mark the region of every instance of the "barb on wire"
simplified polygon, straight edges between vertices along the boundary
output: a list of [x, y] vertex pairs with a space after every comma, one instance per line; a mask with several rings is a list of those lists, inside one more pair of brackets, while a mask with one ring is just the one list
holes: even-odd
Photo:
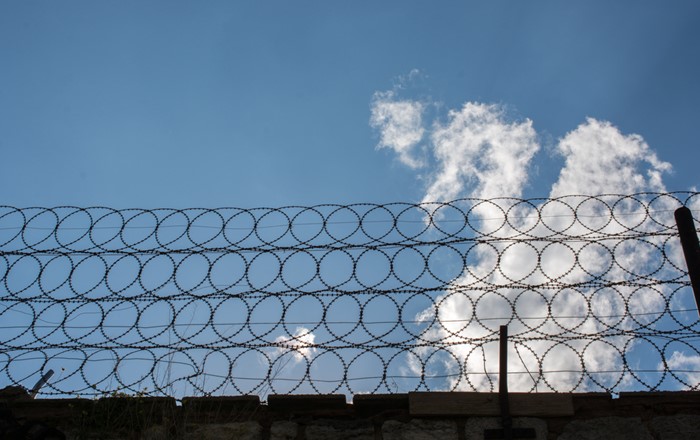
[[42, 395], [101, 395], [118, 391], [153, 395], [400, 392], [419, 390], [460, 390], [493, 391], [498, 383], [498, 328], [507, 323], [514, 356], [509, 389], [524, 391], [603, 391], [681, 389], [698, 390], [700, 381], [700, 327], [672, 213], [678, 206], [700, 207], [700, 192], [589, 196], [571, 195], [545, 199], [462, 199], [444, 203], [409, 203], [297, 206], [278, 208], [148, 209], [0, 207], [0, 386], [35, 384], [45, 370], [59, 371], [38, 391]]

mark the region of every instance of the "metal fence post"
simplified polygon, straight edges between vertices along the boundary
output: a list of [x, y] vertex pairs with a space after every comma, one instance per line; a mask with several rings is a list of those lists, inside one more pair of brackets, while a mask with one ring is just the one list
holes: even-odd
[[485, 429], [484, 436], [484, 440], [501, 439], [505, 440], [522, 439], [529, 439], [536, 438], [536, 431], [532, 428], [513, 428], [513, 421], [510, 411], [510, 407], [508, 385], [508, 329], [507, 325], [501, 325], [499, 331], [499, 403], [501, 414], [501, 429]]
[[41, 377], [31, 390], [30, 393], [31, 398], [35, 398], [36, 396], [39, 392], [42, 386], [44, 386], [53, 375], [54, 371], [51, 369]]
[[499, 404], [501, 412], [503, 433], [503, 439], [510, 440], [513, 438], [512, 427], [512, 419], [510, 414], [508, 388], [508, 372], [507, 368], [508, 364], [507, 353], [508, 333], [508, 329], [507, 325], [501, 325], [499, 331]]
[[682, 207], [675, 210], [674, 214], [686, 263], [691, 284], [694, 294], [696, 305], [700, 311], [700, 244], [690, 208]]

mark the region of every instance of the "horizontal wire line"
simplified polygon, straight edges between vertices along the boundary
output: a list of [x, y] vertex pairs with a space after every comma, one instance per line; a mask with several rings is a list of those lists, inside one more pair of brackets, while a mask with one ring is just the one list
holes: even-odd
[[[387, 321], [324, 321], [263, 321], [251, 322], [247, 321], [235, 322], [215, 322], [211, 321], [194, 323], [174, 323], [158, 325], [113, 325], [100, 323], [92, 326], [87, 325], [83, 326], [64, 325], [60, 323], [55, 324], [61, 328], [68, 329], [111, 328], [134, 328], [145, 329], [179, 327], [220, 326], [288, 325], [330, 325], [334, 324], [341, 325], [360, 325], [360, 323], [367, 325], [402, 324], [425, 324], [458, 323], [480, 321], [528, 320], [571, 319], [597, 319], [657, 315], [692, 312], [697, 312], [697, 307], [687, 309], [678, 309], [628, 314], [597, 315], [592, 313], [585, 315], [573, 315], [525, 316], [515, 315], [511, 316], [459, 319], [442, 319]], [[0, 329], [28, 328], [21, 325], [0, 325]], [[33, 324], [31, 328], [56, 328], [56, 326], [48, 325], [39, 325]], [[97, 314], [100, 312], [87, 312], [83, 314]], [[21, 314], [30, 315], [25, 312]]]
[[[0, 227], [0, 230], [20, 230], [24, 229], [37, 230], [77, 230], [81, 231], [88, 230], [143, 229], [166, 228], [195, 228], [229, 230], [273, 229], [286, 228], [293, 226], [318, 226], [352, 224], [396, 224], [400, 223], [413, 224], [426, 224], [420, 220], [362, 220], [359, 221], [304, 222], [269, 225], [257, 225], [253, 227], [225, 227], [210, 225], [194, 225], [190, 223], [186, 224], [166, 225], [157, 224], [142, 226], [112, 226], [64, 227], [60, 228], [27, 226], [9, 227]], [[626, 217], [640, 215], [648, 216], [653, 214], [672, 212], [675, 210], [666, 210], [642, 211], [628, 213], [621, 213], [617, 212], [610, 215], [574, 214], [566, 214], [527, 216], [511, 216], [482, 218], [477, 216], [477, 221], [499, 221], [509, 219], [527, 220], [543, 218], [614, 218], [620, 216]], [[457, 220], [441, 219], [438, 223], [467, 223], [463, 220]], [[690, 211], [700, 213], [699, 209]], [[126, 219], [125, 224], [131, 219]]]
[[[47, 384], [44, 394], [91, 393], [99, 388], [133, 391], [147, 384], [150, 394], [177, 393], [189, 384], [205, 393], [207, 378], [222, 378], [239, 391], [236, 381], [256, 381], [254, 389], [263, 394], [274, 391], [277, 381], [295, 383], [290, 392], [304, 391], [315, 383], [337, 384], [336, 390], [355, 382], [374, 381], [392, 390], [397, 381], [411, 381], [403, 388], [433, 389], [461, 383], [476, 390], [469, 378], [475, 375], [493, 392], [498, 324], [510, 324], [509, 350], [515, 349], [521, 364], [510, 371], [536, 388], [596, 390], [659, 389], [670, 385], [695, 390], [700, 366], [700, 317], [685, 295], [690, 284], [679, 253], [677, 231], [670, 206], [697, 203], [700, 193], [684, 192], [527, 199], [460, 200], [441, 204], [362, 204], [280, 208], [156, 210], [64, 207], [20, 209], [0, 206], [0, 234], [7, 239], [0, 247], [0, 318], [0, 381], [22, 386], [44, 370], [61, 368], [61, 373]], [[240, 259], [239, 266], [214, 267], [216, 257], [234, 254]], [[184, 262], [194, 254], [203, 262], [192, 280], [183, 278], [193, 266]], [[475, 269], [487, 250], [494, 261], [486, 275]], [[124, 271], [112, 258], [132, 257], [136, 267]], [[517, 258], [530, 258], [522, 271], [511, 268], [512, 248]], [[220, 283], [216, 269], [235, 272], [230, 285]], [[312, 264], [298, 268], [290, 258], [307, 253]], [[441, 249], [454, 250], [455, 269], [440, 269], [453, 260], [442, 256]], [[417, 261], [402, 267], [404, 250], [414, 251]], [[335, 252], [346, 252], [349, 260], [322, 260]], [[63, 275], [47, 260], [61, 257]], [[364, 254], [386, 257], [380, 261], [361, 259]], [[334, 278], [336, 266], [352, 271]], [[570, 252], [573, 262], [569, 265], [560, 251]], [[244, 303], [232, 310], [228, 298]], [[156, 269], [168, 277], [150, 279]], [[571, 303], [567, 291], [581, 295]], [[296, 281], [297, 272], [313, 277]], [[532, 249], [531, 257], [523, 257], [522, 249]], [[272, 254], [273, 258], [256, 260], [261, 254]], [[484, 366], [475, 371], [472, 360]], [[416, 268], [415, 278], [405, 275]], [[169, 268], [156, 264], [168, 260]]]

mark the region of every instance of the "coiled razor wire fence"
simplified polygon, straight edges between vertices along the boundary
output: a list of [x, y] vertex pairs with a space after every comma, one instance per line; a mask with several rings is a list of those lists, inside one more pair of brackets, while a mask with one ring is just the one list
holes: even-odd
[[509, 325], [509, 389], [553, 392], [698, 389], [700, 378], [699, 322], [672, 212], [683, 204], [698, 212], [700, 192], [589, 196], [569, 195], [545, 199], [461, 199], [447, 203], [322, 205], [308, 207], [191, 209], [114, 209], [102, 207], [0, 208], [0, 385], [32, 386], [49, 369], [57, 372], [40, 391], [44, 395], [102, 395], [118, 392], [181, 397], [187, 395], [295, 393], [384, 393], [429, 390], [495, 391], [498, 377], [498, 326]]

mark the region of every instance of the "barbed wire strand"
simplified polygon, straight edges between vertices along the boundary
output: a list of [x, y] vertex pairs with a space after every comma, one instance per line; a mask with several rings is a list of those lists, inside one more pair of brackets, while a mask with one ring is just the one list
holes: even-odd
[[510, 372], [512, 389], [526, 391], [606, 391], [678, 389], [699, 390], [700, 324], [679, 246], [673, 211], [681, 205], [699, 213], [700, 192], [676, 192], [524, 199], [462, 199], [444, 203], [409, 203], [295, 206], [276, 208], [113, 209], [104, 207], [0, 208], [0, 384], [26, 385], [51, 367], [62, 372], [42, 389], [43, 396], [98, 395], [121, 392], [182, 397], [185, 393], [218, 394], [231, 390], [239, 394], [365, 392], [403, 392], [417, 390], [458, 390], [493, 391], [496, 382], [498, 325], [507, 324], [519, 367]]

